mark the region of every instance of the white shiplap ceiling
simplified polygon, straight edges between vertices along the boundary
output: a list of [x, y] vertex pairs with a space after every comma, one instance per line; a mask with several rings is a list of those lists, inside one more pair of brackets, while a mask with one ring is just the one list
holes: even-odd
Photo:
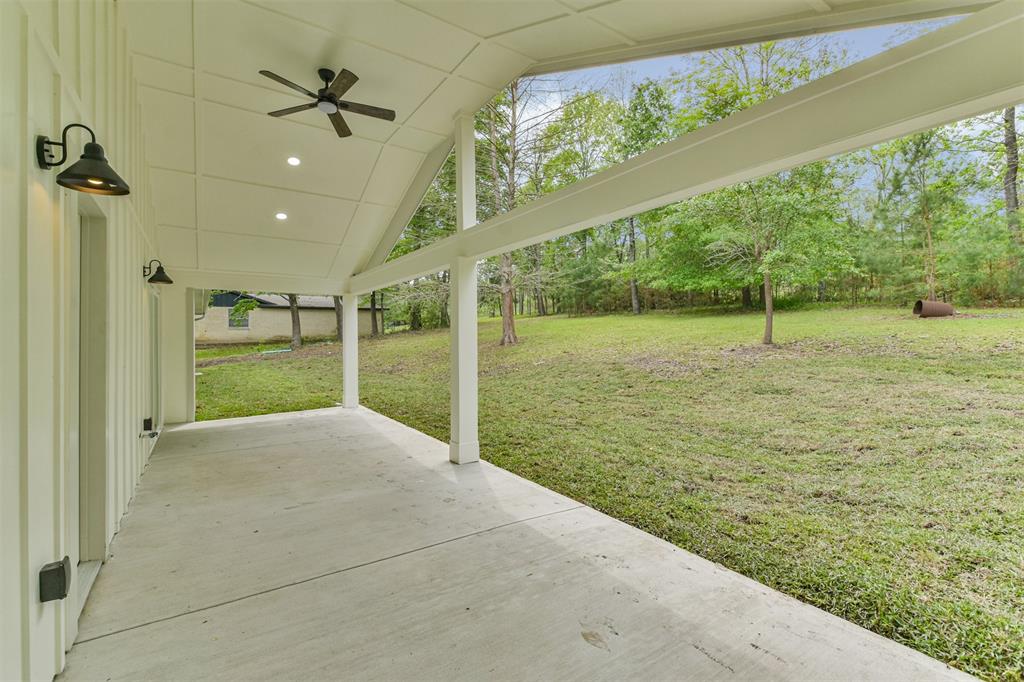
[[[159, 253], [176, 278], [198, 286], [229, 286], [320, 293], [340, 292], [351, 275], [384, 258], [449, 147], [455, 115], [480, 109], [506, 82], [526, 72], [545, 72], [795, 34], [959, 12], [991, 4], [985, 0], [369, 0], [354, 2], [333, 0], [130, 0], [119, 3], [126, 14], [147, 131], [146, 144], [156, 206]], [[345, 98], [396, 110], [395, 123], [348, 114], [354, 136], [339, 140], [325, 117], [314, 110], [275, 120], [265, 112], [309, 101], [257, 73], [266, 68], [315, 91], [317, 67], [348, 68], [361, 78]], [[297, 168], [286, 164], [290, 155], [302, 159]]]

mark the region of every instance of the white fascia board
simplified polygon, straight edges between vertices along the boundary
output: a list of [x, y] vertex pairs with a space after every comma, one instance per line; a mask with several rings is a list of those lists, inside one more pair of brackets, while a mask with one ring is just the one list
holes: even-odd
[[355, 275], [345, 289], [364, 292], [445, 268], [456, 256], [481, 258], [519, 248], [741, 182], [1024, 101], [1024, 1], [1006, 0], [948, 26], [672, 141], [567, 187], [391, 262]]
[[[994, 0], [904, 0], [897, 2], [861, 2], [824, 11], [825, 4], [810, 14], [780, 17], [773, 20], [761, 20], [738, 26], [731, 26], [715, 31], [705, 30], [644, 41], [634, 45], [601, 50], [543, 61], [531, 67], [526, 75], [538, 75], [636, 60], [697, 52], [731, 46], [848, 30], [891, 23], [915, 21], [975, 12], [995, 4]], [[808, 0], [809, 7], [818, 4], [822, 0]]]

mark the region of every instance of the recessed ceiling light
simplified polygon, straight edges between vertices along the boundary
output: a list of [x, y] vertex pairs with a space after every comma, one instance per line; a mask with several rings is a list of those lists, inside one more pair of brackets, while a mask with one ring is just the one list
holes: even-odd
[[276, 219], [280, 221], [283, 221], [287, 219], [287, 214], [283, 212], [279, 212], [275, 214]]
[[301, 164], [301, 160], [297, 157], [291, 156], [293, 157], [288, 157], [287, 162], [289, 165], [294, 166], [298, 166]]

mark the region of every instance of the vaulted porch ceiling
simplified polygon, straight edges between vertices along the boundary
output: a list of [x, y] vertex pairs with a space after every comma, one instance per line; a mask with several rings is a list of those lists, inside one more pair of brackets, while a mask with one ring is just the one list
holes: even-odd
[[[384, 259], [451, 146], [455, 114], [479, 110], [506, 82], [517, 76], [784, 36], [967, 11], [992, 4], [983, 0], [687, 0], [543, 0], [322, 2], [131, 0], [125, 3], [147, 133], [147, 158], [154, 187], [160, 255], [179, 281], [194, 286], [218, 286], [317, 293], [342, 292], [352, 274]], [[396, 109], [394, 124], [351, 114], [352, 138], [338, 139], [323, 115], [314, 110], [279, 120], [265, 112], [307, 101], [257, 74], [266, 68], [314, 90], [319, 66], [350, 69], [361, 78], [349, 93], [350, 99]], [[286, 163], [290, 155], [302, 160], [298, 167]]]

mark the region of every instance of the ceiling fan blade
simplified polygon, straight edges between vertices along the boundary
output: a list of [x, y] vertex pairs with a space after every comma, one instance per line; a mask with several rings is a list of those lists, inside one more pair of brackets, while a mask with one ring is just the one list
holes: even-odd
[[260, 70], [260, 74], [277, 82], [310, 97], [316, 98], [318, 96], [309, 90], [267, 70]]
[[355, 74], [343, 68], [327, 89], [329, 93], [339, 98], [353, 86], [359, 79]]
[[349, 112], [373, 117], [389, 121], [395, 121], [396, 113], [392, 110], [373, 106], [359, 103], [339, 100], [338, 104], [339, 108]]
[[333, 125], [339, 137], [344, 137], [351, 136], [352, 133], [346, 122], [340, 113], [335, 112], [335, 113], [327, 115]]
[[306, 104], [296, 106], [274, 111], [268, 113], [269, 116], [280, 117], [306, 110], [316, 108], [318, 102], [311, 102]]

